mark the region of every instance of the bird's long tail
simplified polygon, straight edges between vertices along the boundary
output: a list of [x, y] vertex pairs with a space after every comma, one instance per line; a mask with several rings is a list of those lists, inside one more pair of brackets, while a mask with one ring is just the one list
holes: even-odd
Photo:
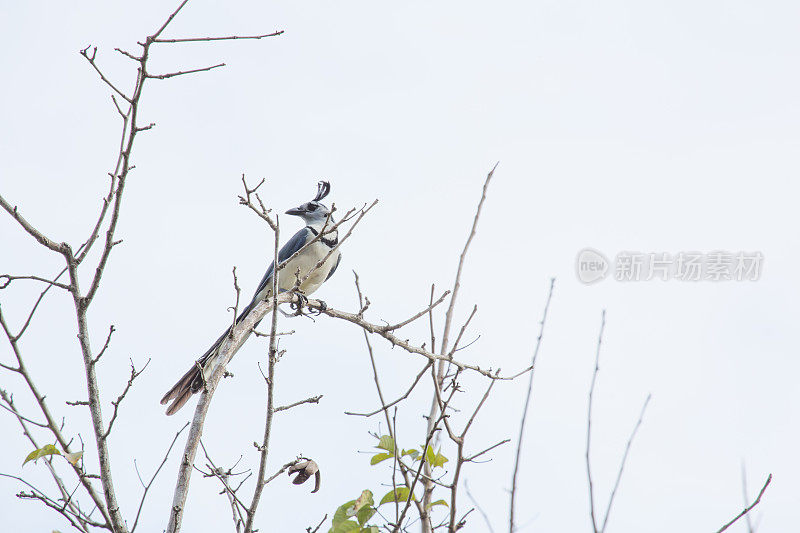
[[[160, 402], [163, 406], [173, 400], [165, 412], [169, 416], [177, 412], [189, 399], [194, 394], [203, 389], [205, 380], [209, 377], [208, 371], [212, 368], [220, 346], [225, 338], [230, 332], [230, 326], [213, 344], [174, 385], [163, 397]], [[237, 324], [246, 316], [252, 307], [252, 302], [242, 312], [237, 318]]]
[[178, 411], [189, 399], [192, 395], [203, 389], [205, 379], [203, 375], [205, 371], [213, 361], [217, 354], [222, 341], [228, 333], [227, 329], [204, 355], [199, 358], [193, 365], [175, 384], [163, 397], [160, 402], [163, 406], [172, 400], [172, 402], [167, 409], [166, 414], [171, 415]]

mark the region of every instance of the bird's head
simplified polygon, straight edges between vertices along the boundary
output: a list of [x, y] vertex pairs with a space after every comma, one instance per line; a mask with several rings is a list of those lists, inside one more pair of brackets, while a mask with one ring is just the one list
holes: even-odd
[[318, 192], [314, 199], [299, 206], [286, 211], [286, 214], [291, 215], [299, 216], [309, 225], [323, 225], [328, 218], [331, 212], [328, 207], [321, 203], [321, 200], [327, 196], [330, 191], [330, 184], [326, 181], [320, 181], [318, 185]]

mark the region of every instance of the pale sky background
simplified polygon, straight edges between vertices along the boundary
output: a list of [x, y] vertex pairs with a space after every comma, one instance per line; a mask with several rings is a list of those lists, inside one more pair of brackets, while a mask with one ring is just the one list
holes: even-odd
[[[119, 330], [99, 369], [106, 408], [127, 382], [129, 359], [152, 362], [123, 405], [111, 444], [115, 480], [125, 516], [133, 517], [141, 490], [132, 461], [148, 476], [194, 405], [167, 419], [157, 401], [228, 323], [234, 264], [245, 294], [250, 296], [271, 258], [271, 235], [255, 216], [237, 204], [241, 174], [267, 179], [261, 195], [280, 212], [310, 199], [321, 177], [332, 183], [331, 199], [342, 209], [380, 198], [380, 203], [346, 244], [338, 273], [316, 294], [337, 309], [356, 310], [351, 269], [358, 269], [374, 321], [403, 319], [425, 305], [431, 282], [449, 288], [486, 171], [500, 161], [464, 276], [457, 321], [480, 306], [467, 337], [482, 336], [461, 358], [511, 371], [528, 364], [550, 277], [557, 277], [526, 435], [519, 496], [521, 532], [590, 531], [588, 496], [584, 469], [585, 411], [602, 308], [609, 313], [595, 402], [593, 457], [598, 505], [603, 509], [626, 441], [647, 393], [654, 395], [631, 454], [607, 532], [713, 532], [742, 509], [741, 464], [745, 462], [753, 495], [770, 471], [775, 477], [756, 513], [762, 533], [796, 531], [800, 491], [797, 306], [798, 284], [797, 182], [800, 139], [800, 5], [795, 2], [624, 1], [452, 2], [217, 2], [192, 0], [166, 33], [171, 37], [264, 33], [283, 28], [284, 36], [261, 41], [157, 47], [153, 52], [154, 73], [227, 63], [226, 69], [148, 84], [140, 119], [158, 124], [137, 141], [118, 234], [125, 242], [115, 250], [90, 317], [95, 348], [101, 346], [110, 323]], [[90, 231], [117, 151], [119, 120], [105, 87], [77, 51], [92, 42], [102, 66], [125, 89], [133, 82], [132, 64], [112, 49], [137, 50], [135, 42], [156, 29], [177, 2], [4, 2], [0, 24], [4, 45], [0, 50], [0, 192], [51, 237], [77, 245]], [[282, 342], [288, 352], [278, 367], [277, 403], [323, 394], [323, 402], [276, 415], [269, 471], [302, 452], [320, 463], [324, 486], [315, 495], [282, 477], [269, 485], [260, 509], [261, 531], [300, 532], [367, 487], [382, 495], [389, 472], [369, 465], [368, 454], [382, 419], [346, 417], [344, 410], [370, 410], [378, 405], [360, 328], [326, 318], [280, 322], [298, 333]], [[603, 252], [761, 251], [764, 271], [757, 282], [604, 281], [588, 287], [575, 279], [574, 256], [587, 245]], [[92, 441], [84, 410], [63, 403], [86, 397], [70, 297], [51, 294], [22, 342], [29, 366], [67, 430]], [[218, 463], [258, 466], [252, 442], [262, 438], [264, 387], [256, 366], [267, 345], [254, 339], [238, 354], [214, 400], [204, 438]], [[467, 466], [463, 476], [498, 532], [506, 529], [513, 449], [506, 444], [485, 464]], [[516, 434], [526, 382], [498, 385], [471, 433], [473, 452]], [[52, 275], [62, 264], [5, 216], [0, 218], [0, 273]], [[14, 498], [20, 484], [0, 478], [0, 531], [70, 530], [55, 512]], [[230, 531], [230, 510], [216, 483], [194, 474], [184, 531]], [[0, 413], [0, 470], [49, 485], [43, 464], [19, 466], [30, 449], [12, 416]], [[423, 362], [376, 339], [376, 353], [387, 397], [399, 396]], [[160, 531], [166, 526], [179, 453], [174, 453], [150, 495], [140, 531]], [[401, 446], [421, 443], [430, 390], [426, 383], [404, 403], [397, 422]], [[0, 293], [4, 313], [16, 328], [39, 286], [20, 282]], [[38, 419], [21, 379], [5, 372], [0, 382], [32, 416]], [[481, 381], [468, 379], [461, 406], [466, 410], [480, 397]], [[282, 216], [285, 237], [300, 228], [299, 220]], [[488, 531], [476, 512], [465, 531]], [[427, 332], [422, 323], [406, 335], [421, 343]], [[11, 362], [10, 348], [2, 343], [0, 360]]]

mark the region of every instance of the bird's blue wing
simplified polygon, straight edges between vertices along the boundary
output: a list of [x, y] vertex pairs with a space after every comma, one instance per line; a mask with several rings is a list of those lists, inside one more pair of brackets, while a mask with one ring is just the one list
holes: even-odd
[[325, 280], [326, 282], [332, 276], [338, 267], [341, 260], [341, 254], [338, 255], [337, 261], [329, 272]]
[[[293, 236], [280, 250], [278, 256], [279, 263], [285, 261], [304, 246], [307, 242], [309, 233], [308, 229], [304, 227], [297, 232]], [[253, 299], [255, 300], [258, 295], [267, 288], [271, 281], [275, 266], [274, 262], [271, 263], [254, 294]]]

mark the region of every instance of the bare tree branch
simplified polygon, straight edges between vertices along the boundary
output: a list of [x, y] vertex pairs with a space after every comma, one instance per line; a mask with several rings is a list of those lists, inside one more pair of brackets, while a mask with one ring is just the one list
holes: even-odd
[[0, 194], [0, 206], [4, 209], [21, 225], [23, 229], [41, 244], [52, 251], [59, 253], [63, 253], [62, 248], [62, 244], [57, 243], [38, 230], [25, 219], [18, 211], [17, 206], [11, 206], [5, 198]]
[[453, 287], [452, 294], [445, 318], [444, 332], [442, 338], [442, 353], [445, 353], [447, 348], [454, 309], [460, 287], [460, 280], [467, 253], [471, 243], [476, 234], [478, 223], [483, 205], [485, 201], [490, 181], [499, 163], [498, 161], [487, 175], [483, 185], [482, 193], [475, 214], [469, 236], [460, 255], [455, 279]]
[[463, 462], [471, 462], [480, 456], [485, 454], [494, 449], [511, 441], [508, 439], [504, 439], [481, 451], [471, 455], [463, 458]]
[[[210, 376], [206, 381], [204, 389], [197, 404], [180, 466], [167, 528], [167, 533], [177, 533], [180, 528], [191, 476], [192, 466], [195, 458], [207, 412], [214, 393], [225, 371], [225, 367], [236, 352], [244, 343], [249, 336], [256, 323], [260, 322], [269, 311], [273, 310], [273, 300], [259, 302], [222, 342], [219, 349], [216, 365]], [[289, 303], [298, 300], [297, 296], [288, 292], [276, 294], [274, 300], [276, 304]]]
[[[488, 186], [499, 161], [487, 175], [483, 185], [481, 197], [477, 206], [470, 232], [460, 256], [449, 304], [446, 312], [440, 352], [444, 356], [447, 352], [448, 344], [453, 315], [459, 291], [461, 275], [469, 247], [476, 233], [482, 207], [486, 197]], [[436, 418], [436, 411], [439, 407], [439, 402], [435, 396], [432, 398], [428, 421], [428, 433], [432, 428], [433, 422]], [[423, 506], [427, 509], [431, 503], [432, 484], [426, 481], [423, 499]], [[445, 360], [440, 358], [436, 372], [436, 380], [438, 380], [438, 387], [441, 387], [445, 369]], [[430, 527], [423, 522], [422, 533], [431, 533]], [[431, 476], [430, 467], [426, 465], [425, 470], [426, 475]]]
[[595, 511], [593, 482], [591, 472], [590, 454], [591, 442], [591, 428], [592, 412], [593, 396], [598, 370], [599, 372], [599, 361], [600, 351], [605, 325], [605, 310], [602, 311], [600, 332], [598, 337], [594, 369], [589, 392], [589, 396], [587, 420], [587, 430], [585, 458], [589, 490], [590, 506], [590, 514], [594, 533], [599, 533]]
[[471, 313], [468, 318], [463, 325], [457, 337], [455, 342], [453, 343], [453, 347], [448, 354], [451, 358], [459, 348], [459, 344], [467, 328], [477, 312], [478, 307], [475, 304]]
[[[417, 375], [411, 385], [404, 394], [395, 400], [369, 413], [360, 413], [345, 411], [345, 414], [355, 416], [360, 416], [369, 417], [386, 410], [407, 398], [416, 386], [426, 371], [430, 368], [433, 363], [432, 361], [428, 361], [426, 365], [421, 370]], [[365, 336], [367, 335], [366, 330], [364, 332]]]
[[[73, 527], [79, 531], [86, 533], [88, 531], [85, 526], [77, 519], [73, 513], [68, 512], [66, 506], [60, 504], [49, 497], [42, 491], [21, 477], [0, 472], [0, 476], [16, 480], [28, 486], [32, 491], [28, 493], [22, 491], [16, 494], [19, 499], [28, 499], [40, 501], [63, 516], [70, 524]], [[94, 523], [90, 525], [97, 527], [103, 527], [103, 525], [98, 523]]]
[[[424, 460], [420, 460], [420, 464], [417, 470], [414, 478], [409, 488], [409, 494], [399, 518], [392, 531], [396, 533], [399, 532], [405, 516], [410, 506], [412, 501], [416, 501], [414, 494], [414, 489], [422, 473], [423, 466], [428, 462]], [[443, 403], [438, 417], [434, 422], [431, 429], [428, 433], [421, 452], [424, 454], [432, 440], [440, 422], [444, 419], [447, 407], [452, 399], [456, 391], [454, 386], [448, 398]], [[420, 512], [421, 520], [424, 529], [424, 524], [428, 523], [428, 528], [430, 525], [427, 519], [427, 514]]]
[[[11, 334], [0, 306], [0, 325], [5, 333], [16, 359], [18, 367], [14, 370], [21, 375], [37, 403], [46, 421], [47, 426], [64, 452], [70, 453], [70, 444], [64, 436], [60, 426], [51, 413], [43, 395], [39, 391], [26, 367], [16, 338]], [[111, 521], [104, 504], [103, 500], [96, 491], [89, 478], [78, 464], [69, 463], [88, 494], [103, 516], [109, 529], [111, 529]]]
[[313, 529], [309, 526], [306, 530], [307, 533], [317, 533], [322, 525], [326, 520], [328, 516], [327, 512], [322, 519], [316, 527], [312, 530]]
[[647, 407], [651, 398], [649, 393], [643, 405], [638, 419], [627, 442], [623, 456], [621, 460], [614, 486], [610, 495], [608, 504], [606, 509], [601, 532], [605, 531], [612, 507], [615, 496], [619, 486], [630, 449], [633, 441], [641, 425]]
[[[146, 77], [152, 79], [156, 79], [163, 80], [182, 75], [210, 71], [210, 70], [226, 66], [225, 63], [216, 64], [216, 65], [183, 71], [180, 71], [157, 75], [155, 74], [147, 74]], [[142, 131], [141, 129], [138, 131]]]
[[311, 397], [283, 406], [279, 406], [274, 409], [274, 412], [278, 412], [291, 409], [292, 408], [304, 404], [311, 403], [318, 404], [321, 399], [324, 395], [319, 395]]
[[442, 303], [448, 294], [450, 294], [450, 291], [445, 291], [438, 300], [432, 303], [426, 308], [407, 319], [393, 325], [387, 325], [383, 327], [383, 331], [393, 331], [401, 328], [416, 320], [426, 314], [430, 314], [435, 307]]
[[490, 369], [484, 369], [479, 366], [460, 362], [445, 354], [435, 354], [421, 347], [415, 346], [407, 340], [403, 340], [391, 333], [384, 330], [384, 326], [374, 324], [365, 320], [357, 314], [349, 313], [330, 308], [323, 307], [318, 300], [309, 299], [309, 306], [319, 309], [322, 314], [353, 323], [370, 333], [376, 334], [386, 339], [393, 345], [401, 347], [408, 352], [420, 355], [431, 361], [438, 361], [451, 364], [461, 370], [471, 370], [491, 379], [496, 380], [512, 380], [530, 370], [530, 366], [514, 374], [507, 376], [500, 375], [497, 370]]
[[[132, 386], [134, 380], [141, 372], [132, 367], [129, 381], [122, 393], [113, 403], [113, 413], [106, 427], [103, 422], [100, 393], [95, 367], [108, 348], [114, 328], [111, 326], [105, 345], [95, 357], [92, 352], [87, 311], [99, 288], [112, 249], [123, 241], [115, 237], [127, 175], [134, 167], [130, 161], [136, 135], [153, 127], [153, 123], [141, 126], [137, 123], [140, 101], [147, 78], [165, 79], [179, 75], [210, 70], [221, 65], [157, 75], [148, 73], [149, 49], [188, 1], [184, 0], [167, 18], [155, 32], [140, 43], [142, 50], [139, 56], [117, 49], [122, 54], [139, 64], [132, 92], [126, 93], [109, 78], [97, 62], [97, 47], [88, 46], [79, 52], [113, 92], [112, 101], [123, 121], [114, 171], [109, 173], [110, 181], [107, 195], [102, 198], [101, 210], [86, 241], [74, 251], [66, 242], [57, 242], [47, 236], [22, 216], [17, 208], [0, 195], [0, 204], [28, 234], [43, 246], [62, 255], [67, 265], [53, 280], [35, 275], [21, 276], [4, 275], [0, 277], [0, 285], [4, 286], [16, 279], [30, 279], [48, 284], [39, 296], [17, 335], [13, 335], [0, 309], [0, 322], [17, 360], [17, 367], [0, 363], [1, 368], [21, 374], [44, 416], [45, 422], [36, 422], [16, 411], [12, 404], [2, 406], [16, 415], [26, 434], [34, 442], [25, 424], [33, 424], [48, 430], [64, 453], [70, 453], [71, 440], [67, 440], [62, 433], [64, 422], [56, 422], [24, 363], [18, 341], [30, 324], [36, 311], [49, 289], [56, 287], [71, 291], [77, 319], [78, 338], [85, 369], [88, 399], [73, 403], [88, 405], [98, 452], [100, 475], [86, 473], [78, 462], [71, 465], [81, 484], [103, 517], [104, 523], [91, 520], [89, 515], [83, 514], [72, 498], [76, 490], [68, 491], [58, 476], [51, 470], [58, 487], [64, 497], [64, 508], [73, 515], [77, 528], [84, 532], [88, 526], [105, 528], [118, 533], [127, 533], [128, 527], [120, 511], [111, 474], [111, 461], [107, 441], [118, 415], [119, 406]], [[105, 227], [105, 241], [86, 292], [82, 292], [78, 280], [84, 278], [78, 269]], [[92, 478], [100, 479], [103, 490], [102, 496], [97, 493], [91, 483]], [[69, 284], [57, 281], [65, 272], [69, 275]], [[35, 490], [29, 497], [47, 502]], [[245, 39], [260, 38], [260, 36], [240, 36]]]
[[4, 390], [0, 388], [0, 397], [7, 405], [0, 405], [4, 409], [14, 414], [17, 418], [21, 420], [32, 424], [42, 428], [48, 428], [49, 426], [45, 423], [37, 422], [26, 417], [20, 414], [16, 409], [13, 402], [13, 397]]
[[[269, 482], [265, 480], [266, 466], [274, 412], [274, 390], [275, 368], [277, 361], [277, 312], [278, 278], [277, 271], [274, 271], [272, 276], [271, 299], [272, 308], [270, 337], [267, 358], [268, 373], [267, 386], [267, 401], [264, 434], [261, 449], [259, 468], [256, 479], [256, 485], [250, 506], [246, 509], [247, 515], [244, 531], [248, 533], [253, 532], [253, 524], [264, 486]], [[273, 265], [279, 265], [279, 248], [280, 226], [279, 221], [276, 216], [274, 234]]]
[[[49, 457], [44, 459], [44, 462], [62, 496], [62, 498], [65, 503], [65, 512], [69, 506], [68, 512], [72, 513], [81, 526], [93, 525], [90, 521], [90, 517], [81, 511], [80, 508], [72, 498], [63, 480], [56, 471]], [[0, 388], [0, 397], [8, 405], [3, 407], [16, 416], [25, 436], [36, 450], [41, 447], [26, 424], [26, 422], [42, 427], [40, 424], [25, 417], [19, 412], [13, 400], [13, 396]], [[101, 526], [108, 528], [108, 523]], [[46, 424], [43, 427], [48, 428]]]
[[189, 38], [165, 39], [157, 38], [152, 41], [156, 43], [176, 43], [199, 42], [211, 41], [228, 40], [241, 40], [254, 39], [256, 40], [264, 38], [282, 35], [285, 31], [281, 30], [272, 33], [252, 36], [240, 36], [236, 35], [232, 36], [212, 37], [199, 37]]
[[747, 515], [748, 513], [760, 503], [761, 499], [767, 488], [771, 482], [772, 478], [772, 474], [769, 474], [768, 478], [762, 487], [753, 503], [746, 507], [734, 518], [719, 529], [718, 529], [716, 533], [721, 533], [726, 530], [738, 520], [743, 516]]
[[[380, 401], [382, 405], [386, 405], [379, 378], [373, 350], [367, 331], [363, 330], [364, 337], [370, 361], [377, 393]], [[355, 286], [357, 293], [361, 314], [369, 304], [367, 299], [363, 296], [359, 282], [359, 278], [357, 273], [353, 270]], [[379, 409], [377, 412], [383, 411], [387, 425], [388, 430], [393, 442], [397, 442], [395, 425], [389, 416], [388, 409]], [[398, 461], [394, 464], [399, 466], [406, 487], [410, 489], [412, 485], [410, 477], [411, 469], [402, 463], [402, 461]], [[415, 505], [421, 520], [424, 522], [427, 518], [429, 512], [422, 505], [420, 501], [413, 499]], [[397, 527], [401, 524], [399, 517], [399, 506], [396, 500], [395, 515]], [[394, 468], [393, 469], [393, 488], [396, 494], [397, 487]], [[429, 361], [423, 370], [420, 375], [426, 371], [433, 363]], [[412, 390], [419, 378], [416, 381], [409, 390], [408, 393]], [[431, 304], [433, 301], [433, 296], [431, 296]]]
[[[131, 529], [131, 533], [135, 532], [148, 492], [167, 460], [171, 451], [180, 435], [189, 425], [188, 421], [181, 429], [177, 431], [166, 452], [161, 462], [155, 471], [147, 484], [142, 483], [144, 490], [138, 508], [134, 523]], [[137, 475], [138, 473], [138, 468], [134, 459], [134, 463], [136, 467]]]
[[[748, 484], [746, 467], [743, 459], [742, 461], [741, 467], [742, 487], [742, 491], [743, 501], [745, 506], [749, 505]], [[747, 531], [749, 533], [756, 533], [759, 525], [759, 519], [755, 519], [755, 523], [751, 518], [751, 513], [746, 513], [744, 517], [746, 521]]]
[[550, 286], [541, 320], [539, 324], [539, 332], [531, 360], [531, 365], [532, 369], [529, 375], [528, 388], [527, 387], [526, 397], [520, 422], [520, 428], [518, 436], [517, 443], [510, 495], [509, 526], [509, 533], [514, 533], [515, 529], [515, 505], [517, 489], [517, 483], [524, 431], [531, 396], [536, 362], [541, 344], [548, 311], [554, 288], [555, 278], [551, 278]]
[[78, 52], [85, 58], [98, 74], [103, 82], [111, 88], [116, 93], [126, 101], [132, 104], [132, 99], [125, 94], [113, 83], [109, 80], [97, 65], [95, 59], [96, 59], [97, 47], [93, 48], [91, 54], [88, 49], [92, 48], [91, 44]]
[[33, 280], [42, 282], [62, 289], [71, 292], [72, 288], [70, 286], [57, 282], [57, 281], [33, 275], [22, 276], [18, 276], [6, 274], [2, 274], [0, 277], [0, 289], [5, 289], [13, 280]]
[[[227, 470], [216, 466], [201, 439], [200, 445], [208, 462], [209, 473], [203, 472], [204, 477], [215, 477], [220, 481], [223, 486], [223, 493], [228, 497], [232, 512], [232, 517], [236, 531], [239, 533], [244, 523], [244, 510], [246, 510], [246, 506], [237, 495], [237, 491], [250, 475], [248, 471], [236, 473], [232, 472], [236, 464]], [[229, 483], [229, 477], [243, 474], [247, 472], [246, 476], [235, 490]]]
[[107, 439], [111, 431], [118, 414], [118, 410], [120, 405], [131, 388], [135, 379], [145, 371], [151, 360], [150, 358], [141, 370], [137, 371], [132, 360], [131, 361], [131, 372], [130, 377], [122, 393], [118, 396], [117, 400], [112, 401], [113, 409], [113, 413], [106, 430], [102, 436], [103, 440]]
[[585, 457], [590, 500], [590, 514], [594, 533], [604, 533], [608, 522], [614, 499], [620, 483], [631, 446], [641, 424], [647, 407], [651, 398], [649, 393], [643, 405], [636, 423], [629, 437], [617, 474], [614, 485], [609, 497], [609, 501], [600, 527], [598, 527], [599, 518], [596, 513], [594, 495], [590, 456], [591, 446], [591, 429], [593, 396], [599, 368], [599, 359], [605, 325], [605, 310], [602, 311], [600, 332], [598, 337], [594, 368], [589, 393], [589, 398], [587, 414], [587, 433]]

